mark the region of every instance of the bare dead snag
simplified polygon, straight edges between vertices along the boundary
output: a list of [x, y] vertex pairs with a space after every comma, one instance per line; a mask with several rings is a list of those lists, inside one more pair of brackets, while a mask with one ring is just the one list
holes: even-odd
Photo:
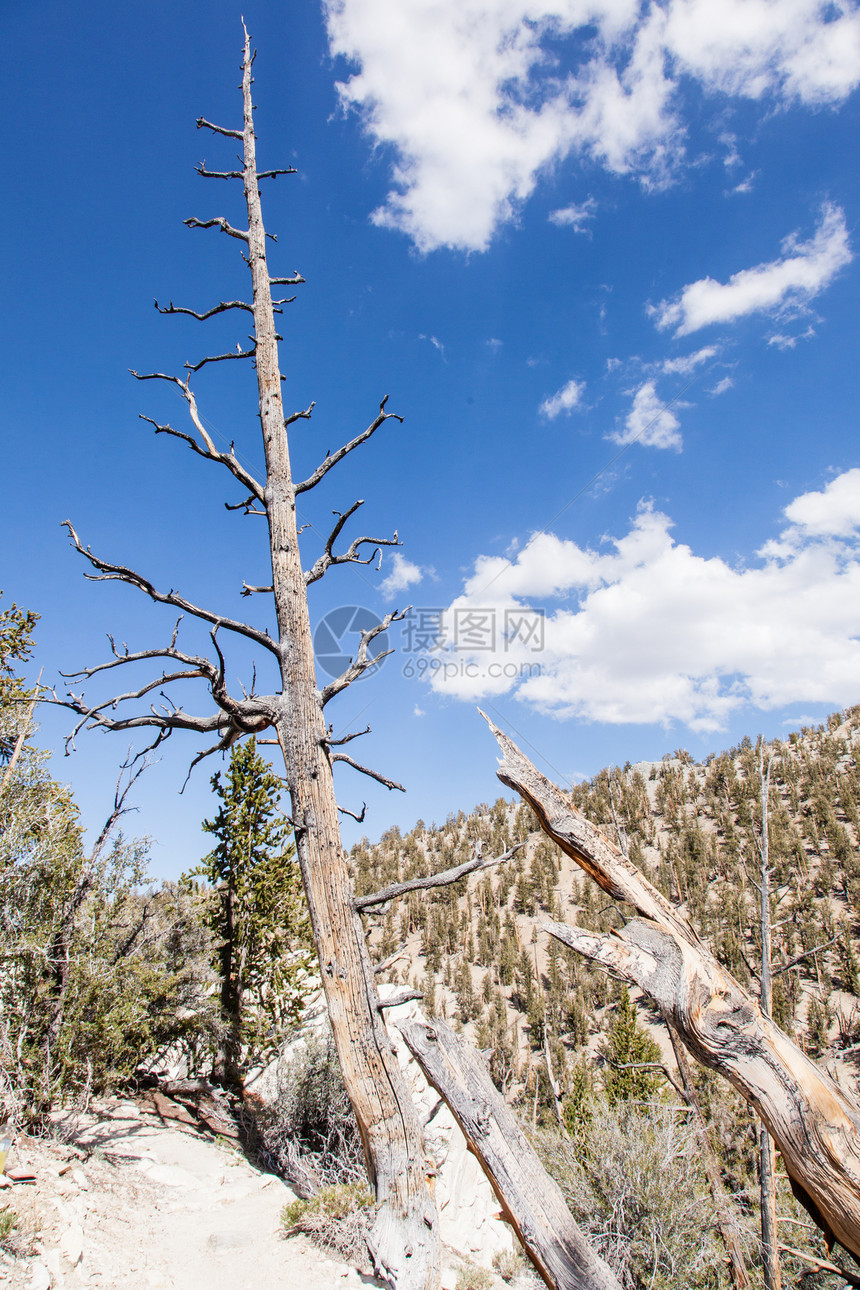
[[552, 1290], [620, 1290], [620, 1284], [609, 1266], [601, 1259], [573, 1219], [559, 1187], [548, 1175], [509, 1107], [493, 1083], [479, 1053], [443, 1022], [435, 1018], [433, 1022], [406, 1022], [398, 1028], [427, 1079], [446, 1102], [497, 1195], [506, 1221], [512, 1226], [541, 1277]]
[[507, 736], [489, 722], [503, 755], [497, 774], [500, 780], [520, 794], [534, 810], [544, 831], [615, 899], [631, 904], [640, 916], [609, 937], [555, 923], [544, 923], [542, 929], [600, 966], [639, 986], [653, 999], [695, 1058], [726, 1077], [756, 1110], [780, 1150], [793, 1188], [814, 1219], [856, 1257], [860, 1256], [860, 1108], [762, 1012], [758, 1004], [703, 945], [687, 921], [608, 840], [575, 809], [562, 791], [545, 778]]
[[[333, 1035], [345, 1082], [365, 1148], [369, 1177], [380, 1203], [370, 1242], [378, 1273], [399, 1290], [437, 1290], [440, 1259], [437, 1209], [429, 1186], [423, 1148], [423, 1130], [387, 1033], [340, 835], [332, 765], [337, 759], [395, 789], [398, 784], [331, 749], [322, 707], [380, 660], [367, 654], [371, 641], [400, 615], [389, 614], [379, 628], [364, 632], [354, 661], [322, 694], [317, 690], [306, 588], [338, 565], [369, 563], [382, 546], [397, 545], [399, 539], [358, 538], [340, 555], [334, 545], [358, 505], [338, 516], [320, 559], [305, 574], [299, 554], [295, 496], [312, 488], [345, 457], [370, 439], [386, 421], [402, 419], [385, 411], [385, 398], [369, 427], [335, 452], [330, 452], [311, 477], [297, 484], [292, 478], [287, 432], [290, 423], [310, 416], [312, 409], [284, 416], [275, 314], [286, 301], [272, 301], [272, 284], [301, 284], [303, 276], [274, 277], [269, 274], [259, 181], [290, 170], [257, 171], [251, 45], [246, 28], [242, 66], [243, 127], [236, 131], [199, 118], [197, 125], [242, 144], [242, 170], [220, 172], [199, 168], [203, 177], [243, 182], [248, 228], [238, 228], [222, 217], [186, 220], [192, 229], [217, 229], [239, 243], [252, 278], [252, 302], [225, 301], [207, 312], [167, 306], [165, 314], [188, 314], [200, 321], [234, 309], [253, 315], [251, 346], [186, 364], [186, 377], [132, 373], [140, 380], [162, 380], [178, 385], [194, 428], [187, 433], [148, 419], [158, 434], [182, 440], [198, 455], [225, 468], [241, 486], [246, 500], [231, 508], [266, 517], [272, 581], [263, 589], [273, 595], [278, 639], [255, 627], [201, 608], [173, 590], [162, 591], [133, 569], [102, 560], [83, 545], [69, 525], [72, 542], [91, 567], [91, 579], [126, 582], [158, 603], [171, 605], [210, 625], [214, 659], [185, 654], [177, 646], [177, 630], [168, 646], [154, 650], [113, 649], [110, 661], [74, 675], [81, 683], [104, 671], [160, 659], [179, 666], [104, 702], [92, 702], [83, 692], [50, 699], [78, 714], [77, 727], [127, 730], [148, 727], [155, 731], [152, 748], [178, 728], [218, 737], [191, 764], [249, 735], [272, 730], [282, 750], [296, 843]], [[266, 477], [259, 481], [244, 468], [235, 452], [216, 449], [190, 388], [191, 375], [209, 364], [250, 358], [255, 362]], [[219, 630], [240, 636], [274, 656], [280, 674], [277, 693], [232, 695], [227, 689], [224, 657], [217, 638]], [[204, 682], [216, 711], [200, 717], [176, 706], [168, 692], [180, 681]], [[157, 690], [157, 701], [129, 716], [125, 707], [149, 698]]]
[[697, 1133], [703, 1152], [703, 1162], [713, 1200], [716, 1206], [720, 1231], [731, 1265], [732, 1283], [736, 1290], [746, 1290], [750, 1283], [740, 1243], [738, 1227], [733, 1211], [732, 1204], [723, 1184], [719, 1164], [692, 1077], [692, 1071], [689, 1058], [679, 1036], [671, 1024], [666, 1023], [682, 1083], [680, 1094], [692, 1111]]
[[[761, 830], [756, 842], [760, 858], [759, 881], [761, 958], [759, 1006], [766, 1017], [771, 1018], [773, 986], [770, 898], [771, 886], [769, 806], [772, 757], [772, 750], [765, 765], [763, 741], [759, 748], [759, 782], [761, 805]], [[782, 1282], [777, 1226], [776, 1201], [776, 1165], [773, 1141], [764, 1123], [759, 1124], [759, 1167], [762, 1250], [765, 1290], [781, 1290]]]

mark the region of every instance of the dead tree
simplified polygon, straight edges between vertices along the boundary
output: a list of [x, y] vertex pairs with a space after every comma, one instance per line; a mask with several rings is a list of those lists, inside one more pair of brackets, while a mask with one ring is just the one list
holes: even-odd
[[[249, 317], [253, 330], [250, 347], [188, 363], [184, 377], [157, 372], [133, 376], [176, 385], [187, 406], [192, 427], [187, 431], [144, 417], [158, 433], [185, 442], [197, 455], [226, 469], [241, 486], [243, 500], [234, 508], [266, 519], [271, 573], [269, 586], [244, 588], [272, 594], [278, 635], [194, 604], [173, 590], [162, 592], [136, 570], [104, 560], [83, 545], [69, 523], [71, 541], [91, 566], [90, 579], [128, 583], [152, 599], [210, 625], [212, 657], [186, 653], [178, 645], [178, 624], [168, 645], [134, 651], [113, 646], [109, 660], [71, 675], [73, 685], [110, 670], [157, 660], [163, 674], [98, 703], [74, 691], [53, 698], [79, 715], [73, 736], [83, 727], [116, 731], [155, 730], [150, 749], [179, 729], [215, 737], [191, 765], [249, 735], [272, 731], [282, 750], [296, 842], [331, 1025], [343, 1075], [364, 1144], [369, 1175], [381, 1207], [370, 1240], [379, 1273], [399, 1288], [436, 1290], [440, 1255], [436, 1206], [428, 1185], [420, 1124], [383, 1023], [379, 1000], [340, 836], [332, 771], [337, 759], [395, 788], [394, 784], [334, 750], [324, 715], [326, 705], [374, 665], [371, 644], [399, 615], [395, 613], [362, 634], [356, 655], [340, 677], [317, 690], [306, 588], [339, 564], [370, 563], [381, 547], [399, 540], [359, 537], [340, 555], [334, 547], [358, 502], [338, 517], [320, 558], [307, 570], [301, 565], [296, 518], [296, 498], [319, 484], [336, 465], [367, 441], [391, 418], [384, 398], [368, 427], [324, 459], [308, 478], [296, 482], [291, 473], [287, 428], [311, 415], [312, 407], [284, 415], [275, 315], [287, 301], [272, 299], [272, 287], [298, 285], [302, 275], [270, 276], [259, 183], [292, 170], [257, 170], [252, 98], [252, 51], [246, 29], [242, 66], [243, 126], [235, 130], [199, 118], [197, 127], [241, 144], [241, 169], [218, 171], [197, 167], [203, 178], [239, 182], [244, 190], [248, 224], [236, 227], [223, 216], [187, 219], [189, 228], [218, 230], [239, 244], [251, 274], [252, 300], [228, 300], [202, 312], [169, 304], [160, 311], [203, 320], [234, 309]], [[251, 359], [256, 369], [266, 475], [256, 478], [233, 449], [220, 451], [207, 431], [191, 386], [191, 377], [209, 363]], [[225, 636], [246, 639], [273, 658], [280, 678], [275, 693], [234, 695], [228, 690], [222, 643]], [[196, 716], [163, 695], [178, 682], [204, 681], [215, 710]], [[162, 696], [144, 711], [132, 706]]]
[[544, 923], [543, 929], [602, 968], [634, 984], [649, 994], [695, 1058], [727, 1078], [755, 1109], [780, 1150], [793, 1190], [830, 1241], [837, 1240], [856, 1257], [860, 1257], [860, 1111], [835, 1082], [781, 1031], [753, 998], [712, 955], [681, 911], [665, 898], [599, 829], [589, 823], [559, 788], [545, 778], [506, 735], [489, 722], [503, 755], [497, 774], [502, 782], [520, 794], [536, 814], [542, 829], [613, 899], [633, 907], [637, 914], [621, 930], [605, 936], [557, 923]]
[[[759, 783], [761, 802], [761, 831], [756, 843], [759, 854], [759, 913], [761, 948], [760, 995], [759, 1003], [763, 1015], [770, 1019], [773, 1014], [773, 989], [770, 904], [771, 886], [769, 801], [773, 752], [769, 754], [765, 766], [764, 745], [762, 740], [759, 751]], [[782, 1282], [777, 1228], [775, 1155], [773, 1140], [764, 1122], [759, 1123], [759, 1168], [762, 1250], [765, 1290], [781, 1290]]]

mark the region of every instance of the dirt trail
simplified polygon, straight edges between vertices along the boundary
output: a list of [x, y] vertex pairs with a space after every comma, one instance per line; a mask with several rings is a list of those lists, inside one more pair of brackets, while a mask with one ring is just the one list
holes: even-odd
[[36, 1184], [7, 1187], [0, 1191], [0, 1205], [11, 1205], [22, 1215], [18, 1232], [32, 1234], [29, 1256], [0, 1260], [0, 1285], [15, 1290], [77, 1290], [88, 1286], [107, 1290], [325, 1290], [382, 1284], [327, 1256], [301, 1237], [284, 1240], [279, 1233], [280, 1209], [295, 1195], [282, 1181], [255, 1168], [240, 1152], [199, 1134], [165, 1126], [129, 1101], [108, 1101], [84, 1118], [61, 1120], [57, 1127], [70, 1144], [24, 1139], [8, 1163], [36, 1174]]

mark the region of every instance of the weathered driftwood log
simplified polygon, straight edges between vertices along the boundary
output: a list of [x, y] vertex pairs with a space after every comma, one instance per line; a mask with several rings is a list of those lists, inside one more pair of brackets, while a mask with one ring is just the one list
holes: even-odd
[[544, 923], [544, 930], [604, 968], [639, 986], [651, 997], [697, 1059], [726, 1077], [757, 1111], [779, 1147], [795, 1193], [823, 1229], [860, 1258], [860, 1108], [761, 1011], [756, 1000], [715, 959], [680, 912], [663, 897], [619, 850], [575, 809], [562, 791], [538, 772], [510, 739], [489, 722], [503, 754], [497, 776], [530, 804], [543, 830], [611, 896], [634, 907], [642, 917], [629, 921], [622, 930], [607, 937], [557, 923]]
[[609, 1266], [597, 1254], [571, 1216], [560, 1188], [548, 1175], [509, 1107], [493, 1084], [486, 1067], [477, 1051], [439, 1019], [430, 1023], [413, 1021], [398, 1027], [425, 1076], [447, 1103], [496, 1193], [506, 1220], [510, 1223], [550, 1290], [620, 1290], [620, 1285]]

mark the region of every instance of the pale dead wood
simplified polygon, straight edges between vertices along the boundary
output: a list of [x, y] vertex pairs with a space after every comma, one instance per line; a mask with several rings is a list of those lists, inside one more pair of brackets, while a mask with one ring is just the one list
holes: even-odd
[[593, 962], [635, 984], [648, 993], [697, 1059], [726, 1077], [755, 1108], [781, 1152], [793, 1189], [817, 1222], [855, 1256], [860, 1255], [860, 1108], [763, 1013], [756, 1000], [720, 965], [687, 922], [601, 832], [587, 822], [559, 788], [542, 776], [509, 738], [489, 722], [503, 754], [497, 776], [530, 803], [546, 833], [615, 899], [631, 904], [642, 917], [631, 919], [621, 930], [607, 937], [557, 923], [543, 923], [543, 929]]
[[316, 486], [332, 468], [338, 464], [345, 456], [369, 440], [386, 421], [392, 419], [402, 423], [403, 418], [397, 414], [384, 412], [389, 395], [387, 395], [381, 400], [379, 414], [364, 431], [333, 453], [329, 453], [317, 469], [308, 477], [295, 485], [296, 496]]
[[838, 1274], [849, 1287], [860, 1287], [860, 1276], [826, 1260], [821, 1259], [780, 1242], [779, 1249], [788, 1254], [809, 1265], [813, 1271], [829, 1272]]
[[410, 607], [402, 611], [393, 611], [386, 615], [384, 619], [372, 628], [361, 632], [358, 649], [355, 657], [341, 675], [324, 687], [320, 693], [321, 706], [325, 706], [329, 701], [361, 677], [367, 670], [376, 666], [393, 652], [392, 650], [383, 651], [374, 656], [368, 656], [368, 647], [375, 638], [387, 631], [393, 622], [402, 620], [408, 612]]
[[38, 703], [41, 689], [38, 681], [37, 688], [25, 711], [21, 727], [16, 738], [12, 753], [6, 765], [0, 785], [0, 795], [4, 792], [19, 759], [31, 727], [35, 709]]
[[73, 544], [78, 552], [86, 558], [98, 574], [84, 574], [89, 581], [121, 581], [135, 587], [157, 603], [170, 605], [217, 627], [243, 636], [266, 649], [277, 657], [281, 657], [280, 647], [268, 634], [250, 625], [216, 613], [195, 605], [174, 591], [160, 592], [143, 576], [131, 568], [106, 561], [94, 555], [89, 547], [84, 547], [70, 521], [64, 521], [63, 526], [67, 528]]
[[431, 1023], [414, 1021], [400, 1024], [400, 1032], [428, 1081], [445, 1100], [498, 1197], [504, 1217], [513, 1228], [545, 1283], [554, 1290], [622, 1290], [610, 1267], [598, 1256], [572, 1217], [559, 1187], [549, 1178], [517, 1120], [493, 1084], [486, 1067], [476, 1050], [439, 1019]]
[[391, 790], [406, 792], [405, 788], [399, 783], [382, 775], [382, 774], [362, 765], [347, 755], [338, 753], [331, 756], [331, 762], [342, 762]]
[[716, 1206], [720, 1231], [730, 1261], [733, 1286], [738, 1290], [746, 1290], [750, 1283], [740, 1243], [738, 1227], [731, 1201], [723, 1184], [719, 1163], [694, 1083], [690, 1061], [677, 1032], [671, 1024], [666, 1022], [682, 1083], [679, 1093], [693, 1113], [696, 1130], [703, 1154], [703, 1163], [712, 1197]]
[[[378, 556], [381, 560], [381, 548], [385, 546], [402, 546], [396, 531], [392, 539], [383, 539], [364, 536], [354, 539], [347, 551], [340, 555], [334, 554], [333, 547], [343, 528], [352, 516], [364, 503], [363, 499], [357, 501], [345, 512], [333, 512], [338, 518], [326, 542], [324, 551], [314, 564], [304, 574], [305, 582], [308, 586], [322, 578], [331, 566], [343, 564], [356, 564], [371, 565]], [[374, 548], [366, 558], [359, 555], [361, 548], [368, 545]]]
[[479, 851], [474, 857], [460, 865], [435, 874], [394, 884], [375, 893], [354, 898], [354, 905], [357, 910], [364, 910], [418, 890], [427, 890], [453, 884], [466, 876], [503, 863], [510, 859], [523, 847], [524, 843], [518, 843], [499, 857], [483, 859]]

